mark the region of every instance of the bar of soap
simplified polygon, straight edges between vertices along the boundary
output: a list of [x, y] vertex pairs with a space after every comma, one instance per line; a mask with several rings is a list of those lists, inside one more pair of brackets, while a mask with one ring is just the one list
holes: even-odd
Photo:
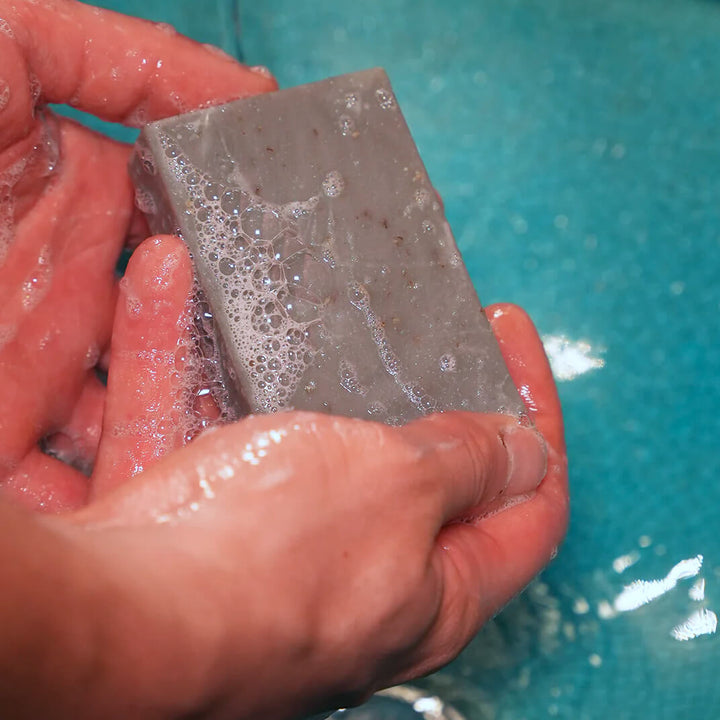
[[227, 386], [238, 414], [296, 409], [314, 410], [401, 424], [429, 412], [457, 409], [522, 415], [524, 406], [510, 377], [434, 191], [384, 71], [375, 68], [154, 122], [143, 129], [131, 165], [139, 206], [146, 214], [153, 233], [179, 233], [191, 251], [199, 283], [211, 308]]

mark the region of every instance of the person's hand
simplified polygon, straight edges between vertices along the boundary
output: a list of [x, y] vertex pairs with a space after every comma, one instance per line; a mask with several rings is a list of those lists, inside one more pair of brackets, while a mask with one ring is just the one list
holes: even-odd
[[[86, 682], [63, 674], [45, 694], [70, 717], [130, 717], [287, 718], [360, 701], [377, 688], [428, 672], [452, 659], [480, 627], [550, 560], [563, 534], [567, 516], [566, 469], [560, 408], [543, 348], [528, 317], [514, 306], [493, 306], [487, 310], [506, 359], [536, 427], [547, 441], [547, 452], [539, 434], [504, 416], [449, 413], [428, 417], [401, 428], [317, 414], [293, 413], [254, 417], [206, 432], [78, 513], [51, 524], [91, 579], [98, 618], [89, 635], [104, 645], [90, 648], [90, 657], [102, 657], [102, 682]], [[149, 403], [171, 426], [174, 415], [173, 382], [157, 383], [158, 374], [138, 365], [153, 355], [169, 376], [175, 368], [168, 352], [182, 341], [182, 328], [169, 321], [156, 328], [157, 318], [176, 319], [190, 286], [190, 262], [180, 240], [162, 237], [146, 241], [133, 255], [120, 293], [115, 320], [108, 392], [112, 397], [115, 381], [133, 401], [124, 406], [130, 417], [140, 417]], [[162, 274], [166, 280], [160, 292], [153, 280]], [[159, 343], [156, 353], [147, 353], [148, 343]], [[114, 463], [111, 446], [106, 462]]]
[[[429, 671], [453, 657], [478, 629], [550, 559], [564, 532], [567, 515], [566, 469], [559, 404], [540, 342], [525, 314], [510, 306], [489, 308], [489, 317], [537, 428], [547, 440], [547, 456], [537, 435], [505, 417], [447, 413], [399, 428], [321, 415], [293, 413], [247, 419], [202, 435], [185, 448], [177, 427], [183, 408], [177, 403], [191, 274], [188, 256], [176, 238], [152, 238], [137, 249], [118, 292], [112, 273], [120, 247], [133, 232], [132, 194], [125, 167], [129, 149], [33, 108], [40, 102], [68, 102], [111, 120], [139, 123], [191, 107], [272, 88], [272, 81], [158, 28], [72, 2], [0, 3], [0, 54], [3, 58], [0, 121], [0, 242], [0, 388], [0, 483], [35, 507], [66, 509], [83, 505], [92, 487], [94, 502], [77, 514], [27, 523], [0, 505], [4, 528], [18, 526], [34, 574], [21, 613], [9, 592], [0, 599], [0, 614], [9, 601], [21, 636], [36, 617], [43, 630], [30, 641], [37, 662], [3, 663], [0, 700], [26, 717], [257, 717], [282, 718], [357, 701], [378, 687]], [[15, 588], [24, 566], [0, 542], [7, 588]], [[91, 369], [107, 345], [112, 326], [107, 394]], [[92, 486], [79, 471], [43, 452], [37, 444], [85, 469], [94, 465]], [[58, 626], [48, 622], [48, 586], [62, 617]], [[57, 646], [59, 660], [45, 661]]]
[[[114, 271], [123, 244], [146, 232], [133, 207], [133, 192], [126, 169], [129, 148], [49, 112], [46, 103], [67, 103], [108, 120], [136, 126], [178, 112], [275, 88], [275, 82], [266, 74], [243, 67], [217, 50], [203, 47], [162, 27], [69, 0], [35, 2], [0, 0], [0, 313], [0, 488], [31, 507], [55, 511], [81, 506], [91, 490], [86, 474], [93, 465], [98, 445], [105, 390], [96, 377], [95, 366], [104, 355], [109, 339], [117, 289]], [[156, 434], [157, 454], [166, 442]], [[105, 473], [106, 484], [115, 482]]]

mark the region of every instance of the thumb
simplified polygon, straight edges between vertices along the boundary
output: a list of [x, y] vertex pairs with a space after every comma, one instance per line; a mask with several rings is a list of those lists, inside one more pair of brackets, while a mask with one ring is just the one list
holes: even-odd
[[527, 495], [537, 488], [545, 474], [547, 459], [546, 445], [541, 435], [532, 428], [521, 426], [516, 418], [500, 415], [459, 412], [449, 412], [425, 417], [401, 429], [407, 440], [418, 447], [428, 448], [427, 456], [422, 459], [423, 475], [434, 484], [441, 495], [437, 529], [456, 520], [467, 520], [485, 512], [493, 502]]

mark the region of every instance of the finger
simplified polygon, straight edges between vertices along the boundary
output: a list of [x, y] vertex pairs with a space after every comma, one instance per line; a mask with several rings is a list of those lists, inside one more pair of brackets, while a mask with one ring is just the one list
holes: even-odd
[[[452, 520], [474, 516], [497, 497], [513, 497], [533, 491], [539, 484], [545, 472], [546, 456], [545, 444], [541, 436], [533, 429], [521, 427], [516, 419], [508, 416], [459, 412], [449, 412], [424, 418], [399, 429], [405, 438], [422, 450], [422, 456], [411, 474], [422, 474], [434, 486], [440, 497], [436, 531]], [[414, 484], [418, 478], [410, 478]]]
[[511, 375], [523, 399], [532, 419], [549, 444], [558, 452], [563, 453], [565, 449], [562, 413], [557, 390], [545, 352], [535, 327], [528, 315], [519, 307], [509, 304], [496, 304], [486, 308], [486, 313], [499, 344], [502, 353]]
[[55, 513], [71, 511], [83, 507], [86, 503], [88, 492], [88, 479], [83, 474], [61, 461], [49, 456], [36, 447], [27, 454], [11, 476], [0, 482], [0, 492], [5, 497], [31, 510], [42, 512]]
[[[60, 132], [63, 146], [69, 157], [77, 157], [80, 163], [69, 163], [37, 200], [36, 212], [29, 213], [17, 222], [15, 239], [0, 269], [0, 304], [5, 310], [1, 321], [10, 334], [0, 352], [0, 385], [13, 391], [0, 394], [0, 456], [17, 459], [42, 436], [56, 431], [66, 424], [84, 383], [88, 368], [94, 364], [98, 350], [108, 344], [114, 305], [114, 268], [129, 214], [123, 207], [123, 198], [130, 208], [131, 196], [128, 178], [111, 171], [112, 167], [124, 168], [128, 154], [115, 144], [94, 142], [90, 148], [84, 144], [80, 127], [64, 124]], [[108, 176], [98, 183], [100, 167], [108, 171]]]
[[412, 674], [426, 672], [445, 663], [467, 643], [479, 627], [534, 577], [550, 560], [565, 532], [568, 512], [567, 489], [567, 472], [560, 406], [551, 372], [542, 344], [532, 323], [525, 313], [512, 305], [488, 307], [488, 314], [514, 381], [523, 394], [536, 425], [548, 441], [548, 467], [543, 483], [524, 502], [510, 506], [503, 511], [468, 523], [458, 523], [447, 526], [438, 537], [434, 559], [438, 572], [443, 579], [444, 595], [438, 622], [421, 650], [421, 659], [412, 670]]
[[95, 373], [92, 369], [87, 375], [87, 379], [74, 410], [67, 424], [58, 431], [44, 440], [43, 447], [46, 452], [79, 470], [84, 474], [89, 476], [96, 458], [100, 437], [105, 400], [106, 388], [98, 379]]
[[183, 389], [183, 379], [178, 361], [187, 345], [188, 321], [188, 297], [192, 282], [191, 262], [180, 239], [168, 236], [158, 236], [143, 243], [132, 256], [121, 286], [114, 324], [108, 380], [108, 388], [102, 440], [93, 477], [93, 497], [99, 497], [155, 462], [159, 457], [183, 444], [187, 397]]
[[[5, 47], [0, 48], [7, 57], [8, 81], [14, 90], [7, 110], [18, 117], [30, 118], [34, 99], [30, 79], [35, 78], [34, 86], [45, 102], [69, 104], [108, 120], [138, 126], [150, 121], [208, 104], [215, 104], [277, 88], [275, 82], [267, 73], [254, 71], [238, 63], [217, 49], [207, 47], [179, 35], [167, 27], [69, 0], [57, 0], [41, 3], [20, 3], [0, 2], [0, 14], [11, 28], [20, 56], [11, 57], [8, 35], [0, 37]], [[17, 82], [24, 71], [27, 82]], [[27, 68], [18, 67], [18, 60], [23, 60]]]

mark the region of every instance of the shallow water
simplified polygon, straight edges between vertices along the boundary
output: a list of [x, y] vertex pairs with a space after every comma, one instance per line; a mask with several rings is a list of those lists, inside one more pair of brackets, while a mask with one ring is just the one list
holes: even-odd
[[[717, 408], [720, 397], [720, 288], [716, 277], [720, 268], [720, 53], [720, 2], [704, 0], [460, 0], [451, 4], [433, 0], [299, 2], [269, 0], [241, 5], [242, 46], [248, 62], [269, 65], [284, 87], [378, 64], [386, 68], [435, 185], [445, 200], [448, 217], [483, 302], [512, 300], [532, 314], [555, 360], [566, 420], [574, 511], [568, 540], [549, 570], [485, 629], [456, 662], [422, 683], [474, 720], [535, 720], [542, 718], [700, 720], [720, 717], [720, 688], [715, 677], [720, 651], [709, 613], [720, 609], [720, 537], [716, 528], [720, 499]], [[639, 579], [665, 582], [634, 587], [634, 597], [665, 593], [647, 604], [621, 612], [613, 607], [624, 586]], [[173, 16], [174, 2], [154, 15], [191, 32], [201, 27]], [[684, 579], [676, 564], [703, 555], [698, 575]], [[226, 42], [226, 23], [220, 23], [215, 41]], [[115, 2], [123, 10], [138, 11], [134, 3]], [[618, 608], [637, 605], [624, 594]]]

